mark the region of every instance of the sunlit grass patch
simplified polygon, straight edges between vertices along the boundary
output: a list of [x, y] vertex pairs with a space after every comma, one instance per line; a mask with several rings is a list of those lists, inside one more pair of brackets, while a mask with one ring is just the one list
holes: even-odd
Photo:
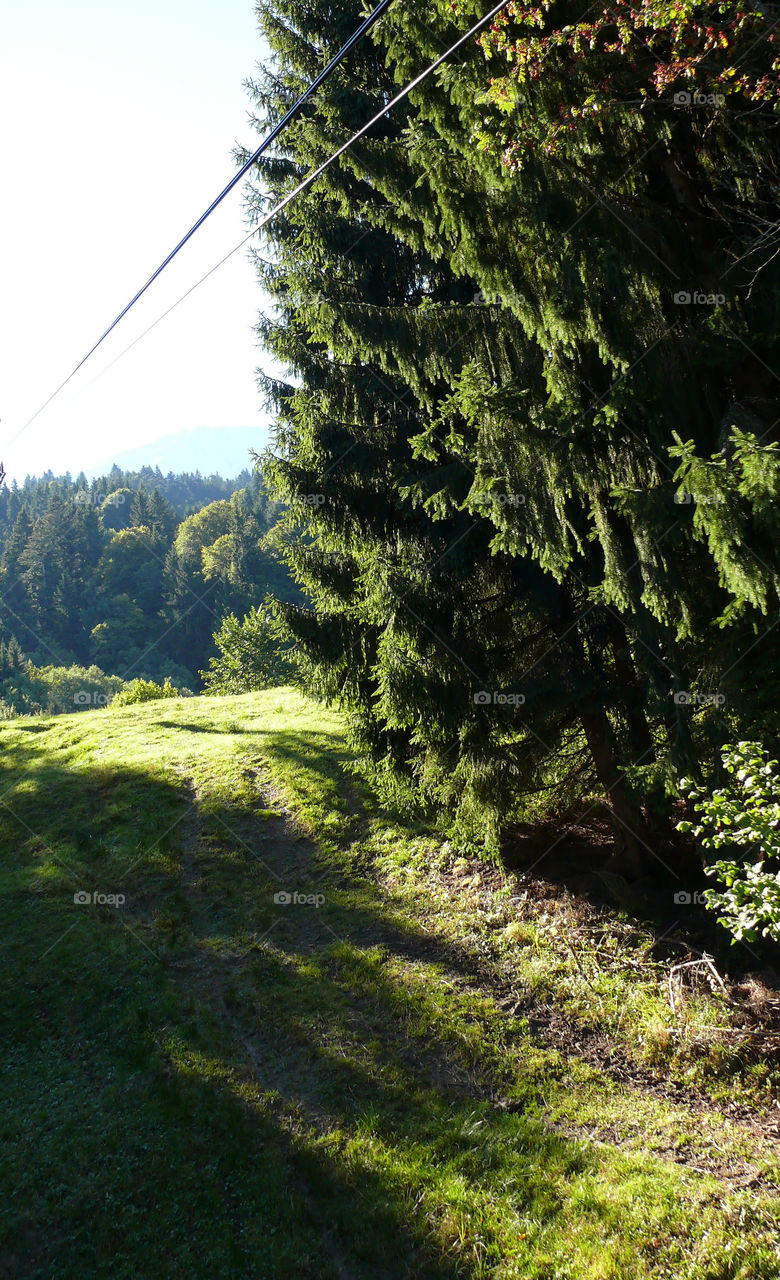
[[[628, 1045], [656, 1029], [658, 1065], [671, 1059], [663, 1038], [673, 1024], [660, 1014], [640, 929], [592, 937], [567, 910], [519, 913], [509, 882], [454, 856], [435, 830], [385, 814], [356, 777], [338, 716], [289, 690], [234, 698], [189, 698], [79, 715], [77, 730], [52, 720], [47, 732], [29, 734], [18, 721], [0, 726], [0, 770], [9, 811], [0, 810], [0, 882], [5, 902], [1, 996], [8, 1046], [0, 1088], [0, 1128], [7, 1150], [0, 1242], [0, 1265], [9, 1275], [83, 1277], [154, 1275], [332, 1280], [489, 1278], [763, 1280], [779, 1274], [769, 1235], [777, 1197], [736, 1189], [694, 1168], [709, 1143], [769, 1177], [773, 1162], [752, 1152], [743, 1136], [614, 1082], [596, 1067], [535, 1037], [515, 996], [555, 1001], [566, 1017], [602, 1022]], [[718, 1003], [694, 991], [689, 1017], [715, 1018]]]

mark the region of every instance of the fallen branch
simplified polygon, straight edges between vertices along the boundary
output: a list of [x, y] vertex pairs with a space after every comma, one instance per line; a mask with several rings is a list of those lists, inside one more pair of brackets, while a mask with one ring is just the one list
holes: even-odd
[[714, 964], [713, 959], [704, 952], [700, 959], [686, 961], [678, 963], [671, 968], [668, 978], [668, 985], [669, 1001], [672, 1012], [677, 1013], [677, 992], [682, 991], [682, 973], [686, 970], [705, 970], [715, 982], [725, 999], [728, 1000], [728, 992], [724, 981]]

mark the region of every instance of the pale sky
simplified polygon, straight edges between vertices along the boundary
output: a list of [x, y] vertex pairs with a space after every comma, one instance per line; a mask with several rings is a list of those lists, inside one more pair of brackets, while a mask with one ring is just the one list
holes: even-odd
[[265, 443], [265, 419], [254, 371], [263, 359], [251, 330], [264, 299], [244, 249], [112, 369], [97, 378], [120, 351], [246, 233], [239, 186], [54, 403], [14, 441], [15, 434], [90, 347], [235, 171], [231, 153], [234, 143], [258, 145], [247, 119], [250, 106], [243, 84], [264, 56], [251, 0], [34, 0], [0, 0], [0, 455], [9, 476], [87, 468], [122, 450], [192, 426], [258, 426], [258, 445]]

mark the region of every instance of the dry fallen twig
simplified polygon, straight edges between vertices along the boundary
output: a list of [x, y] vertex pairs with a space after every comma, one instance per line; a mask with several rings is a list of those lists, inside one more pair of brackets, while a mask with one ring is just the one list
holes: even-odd
[[677, 1013], [677, 1002], [682, 990], [682, 980], [683, 972], [687, 970], [705, 971], [709, 976], [711, 980], [720, 990], [724, 998], [728, 1000], [728, 993], [724, 980], [716, 968], [712, 957], [703, 952], [700, 959], [684, 961], [672, 966], [668, 978], [669, 1003], [673, 1012]]

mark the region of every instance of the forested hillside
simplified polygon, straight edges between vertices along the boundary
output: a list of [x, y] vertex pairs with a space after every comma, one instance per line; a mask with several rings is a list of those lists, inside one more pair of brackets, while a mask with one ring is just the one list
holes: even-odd
[[246, 471], [234, 481], [188, 474], [166, 475], [150, 469], [129, 473], [117, 469], [96, 480], [46, 475], [0, 490], [0, 708], [5, 716], [21, 712], [80, 710], [90, 705], [103, 705], [123, 682], [143, 678], [195, 691], [201, 687], [200, 673], [216, 650], [212, 637], [227, 617], [242, 617], [270, 592], [279, 599], [298, 595], [268, 538], [281, 509], [258, 475]]

